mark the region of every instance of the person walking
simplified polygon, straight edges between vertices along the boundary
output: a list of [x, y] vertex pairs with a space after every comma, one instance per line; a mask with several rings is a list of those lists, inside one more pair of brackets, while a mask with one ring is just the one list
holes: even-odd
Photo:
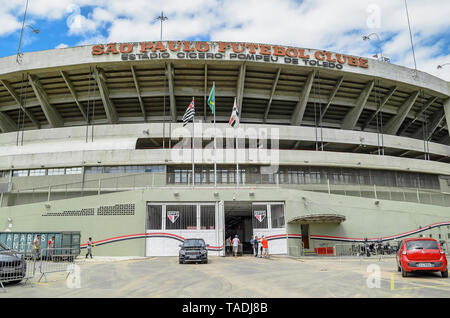
[[263, 250], [262, 254], [264, 258], [268, 258], [269, 257], [268, 250], [268, 242], [266, 238], [264, 237], [266, 236], [262, 236], [261, 244], [263, 248]]
[[233, 256], [236, 257], [237, 257], [238, 250], [240, 242], [239, 237], [238, 239], [238, 235], [235, 235], [234, 239], [233, 240]]
[[254, 257], [258, 257], [258, 253], [259, 241], [258, 236], [255, 236], [255, 238], [253, 242], [254, 256]]
[[86, 260], [90, 254], [91, 259], [93, 258], [92, 253], [92, 247], [95, 247], [94, 243], [91, 237], [89, 237], [89, 240], [87, 242], [87, 249]]
[[34, 254], [33, 256], [35, 261], [39, 259], [40, 253], [41, 244], [40, 239], [41, 241], [40, 234], [38, 234], [34, 240], [33, 242], [33, 246]]
[[233, 253], [232, 252], [231, 237], [228, 237], [226, 240], [226, 255], [229, 254]]
[[250, 241], [251, 248], [253, 249], [253, 254], [254, 252], [254, 237], [252, 234]]

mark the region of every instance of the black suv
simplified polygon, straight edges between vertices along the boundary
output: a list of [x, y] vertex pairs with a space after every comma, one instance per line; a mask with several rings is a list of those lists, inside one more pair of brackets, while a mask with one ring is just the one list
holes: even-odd
[[182, 245], [180, 245], [179, 258], [179, 264], [183, 264], [187, 262], [195, 262], [208, 263], [208, 253], [207, 249], [210, 245], [207, 245], [203, 239], [186, 239]]

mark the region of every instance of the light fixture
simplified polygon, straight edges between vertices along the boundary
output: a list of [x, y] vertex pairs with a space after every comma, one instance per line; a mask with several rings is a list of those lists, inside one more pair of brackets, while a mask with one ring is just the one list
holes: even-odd
[[380, 201], [379, 200], [375, 200], [374, 203], [375, 205], [379, 205], [380, 203]]
[[250, 192], [249, 195], [251, 196], [255, 196], [255, 193], [254, 192]]
[[174, 195], [175, 197], [179, 197], [179, 193], [177, 192], [175, 192]]
[[44, 205], [46, 209], [50, 209], [51, 207], [51, 205], [50, 204], [46, 204]]
[[219, 196], [219, 193], [218, 192], [214, 192], [214, 196]]

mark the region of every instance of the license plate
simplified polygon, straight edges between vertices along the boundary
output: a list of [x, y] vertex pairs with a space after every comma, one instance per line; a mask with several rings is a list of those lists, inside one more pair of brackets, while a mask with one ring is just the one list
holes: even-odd
[[417, 266], [420, 267], [434, 267], [434, 264], [430, 263], [418, 263]]
[[190, 259], [196, 259], [198, 257], [196, 256], [189, 256]]

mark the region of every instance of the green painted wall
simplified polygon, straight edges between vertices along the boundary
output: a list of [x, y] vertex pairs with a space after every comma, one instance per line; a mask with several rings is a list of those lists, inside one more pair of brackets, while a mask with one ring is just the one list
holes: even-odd
[[[12, 217], [13, 231], [81, 231], [83, 244], [91, 235], [96, 241], [124, 235], [145, 233], [146, 202], [210, 202], [222, 200], [227, 201], [257, 201], [261, 202], [272, 201], [285, 202], [286, 217], [287, 221], [301, 215], [330, 213], [346, 215], [346, 221], [339, 225], [327, 224], [310, 224], [310, 235], [324, 235], [363, 238], [395, 235], [437, 222], [450, 221], [450, 208], [404, 202], [381, 200], [377, 206], [374, 199], [335, 195], [291, 189], [272, 188], [256, 189], [218, 189], [219, 196], [214, 196], [214, 189], [167, 188], [146, 189], [55, 201], [49, 202], [50, 208], [45, 207], [46, 203], [42, 203], [0, 208], [0, 232], [8, 227], [8, 217]], [[66, 211], [115, 205], [122, 203], [135, 203], [135, 212], [133, 216], [124, 215], [106, 216], [41, 216], [48, 212], [54, 213]], [[95, 255], [112, 256], [145, 256], [145, 239], [134, 239], [96, 247], [94, 251]], [[288, 224], [287, 229], [288, 233], [300, 234], [300, 226], [296, 224]], [[332, 246], [334, 243], [311, 240], [311, 248], [319, 246]], [[445, 226], [439, 229], [430, 230], [430, 233], [440, 233], [446, 237], [450, 230]], [[296, 246], [300, 240], [289, 240], [288, 246]], [[178, 197], [173, 196], [175, 192], [179, 193]]]

